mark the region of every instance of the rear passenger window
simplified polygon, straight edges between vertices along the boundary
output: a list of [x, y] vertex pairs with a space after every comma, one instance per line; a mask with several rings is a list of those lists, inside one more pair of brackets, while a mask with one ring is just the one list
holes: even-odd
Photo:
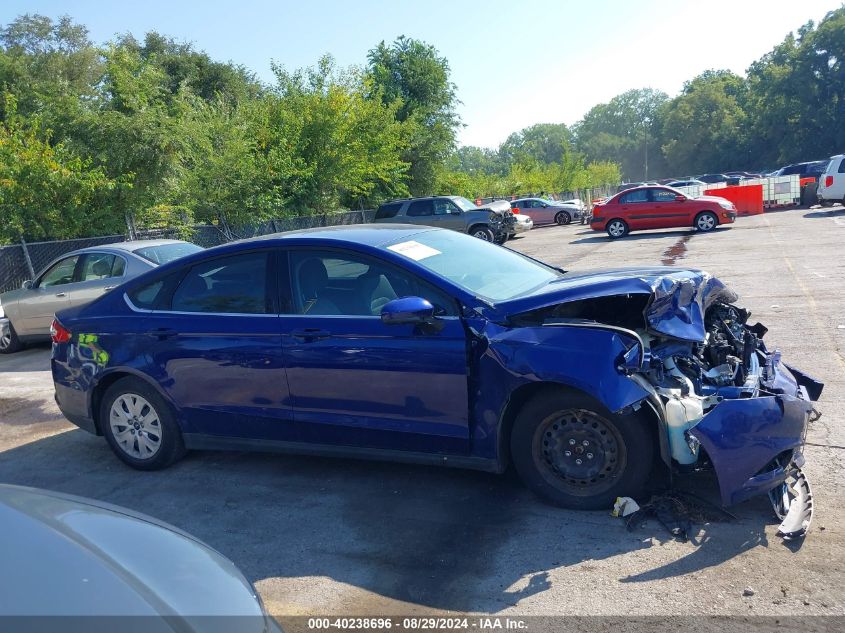
[[428, 216], [432, 216], [434, 211], [433, 200], [419, 200], [411, 203], [407, 212], [407, 216], [413, 217]]
[[838, 173], [845, 173], [845, 159], [842, 159], [840, 162], [838, 169]]
[[624, 195], [620, 199], [620, 203], [624, 204], [646, 202], [648, 201], [648, 189], [638, 189], [630, 192]]
[[129, 298], [134, 306], [146, 310], [153, 310], [158, 300], [159, 295], [165, 284], [165, 280], [158, 280], [141, 287], [133, 291], [128, 294]]
[[208, 313], [261, 314], [269, 312], [267, 285], [267, 274], [268, 256], [266, 252], [259, 252], [218, 258], [195, 265], [190, 269], [174, 292], [170, 306], [173, 311]]
[[384, 204], [379, 207], [376, 213], [375, 218], [376, 220], [381, 219], [386, 219], [395, 217], [399, 211], [402, 205], [401, 202], [394, 203]]

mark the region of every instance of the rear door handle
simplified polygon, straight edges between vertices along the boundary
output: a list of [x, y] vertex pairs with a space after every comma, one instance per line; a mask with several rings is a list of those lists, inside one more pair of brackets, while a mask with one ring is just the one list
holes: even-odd
[[117, 286], [115, 285], [111, 285], [109, 286], [105, 286], [104, 289], [105, 292], [109, 291], [115, 288]]
[[160, 340], [175, 337], [178, 333], [175, 329], [167, 328], [158, 328], [148, 332], [149, 335], [156, 337]]
[[58, 298], [62, 298], [66, 297], [66, 293], [62, 292], [61, 293], [57, 293], [55, 296]]
[[299, 339], [303, 339], [307, 342], [330, 337], [331, 333], [328, 331], [315, 328], [304, 328], [306, 329], [294, 330], [291, 333], [292, 336]]

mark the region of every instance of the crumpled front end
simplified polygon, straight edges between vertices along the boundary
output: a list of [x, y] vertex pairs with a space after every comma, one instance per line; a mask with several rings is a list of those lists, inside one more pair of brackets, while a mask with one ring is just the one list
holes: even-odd
[[[526, 310], [528, 299], [515, 303], [510, 322], [515, 325], [590, 325], [628, 332], [629, 349], [616, 359], [616, 368], [650, 395], [632, 407], [651, 406], [661, 424], [661, 453], [666, 463], [680, 471], [712, 466], [717, 474], [723, 505], [731, 505], [755, 495], [770, 493], [777, 513], [784, 518], [792, 511], [794, 521], [782, 528], [785, 534], [800, 532], [800, 523], [809, 521], [812, 494], [800, 468], [803, 463], [802, 451], [809, 421], [817, 414], [812, 403], [822, 395], [822, 383], [783, 362], [779, 350], [770, 351], [762, 340], [768, 329], [759, 323], [750, 324], [748, 311], [734, 304], [738, 296], [719, 280], [702, 271], [663, 268], [603, 271], [569, 276], [555, 288], [536, 293], [533, 309]], [[793, 501], [804, 507], [793, 511]]]

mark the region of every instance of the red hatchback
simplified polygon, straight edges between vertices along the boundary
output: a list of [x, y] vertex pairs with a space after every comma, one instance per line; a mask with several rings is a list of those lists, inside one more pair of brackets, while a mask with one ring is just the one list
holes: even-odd
[[612, 239], [623, 237], [633, 230], [655, 229], [677, 227], [691, 227], [703, 232], [710, 231], [720, 224], [733, 223], [737, 214], [735, 206], [728, 200], [714, 196], [688, 197], [679, 190], [664, 186], [642, 186], [619, 193], [606, 201], [594, 206], [591, 226], [592, 230], [605, 230]]

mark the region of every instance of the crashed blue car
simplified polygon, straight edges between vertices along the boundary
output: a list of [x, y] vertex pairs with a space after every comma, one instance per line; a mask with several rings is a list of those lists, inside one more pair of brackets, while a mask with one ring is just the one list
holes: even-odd
[[527, 486], [549, 502], [569, 508], [610, 508], [616, 497], [640, 495], [656, 463], [677, 471], [713, 468], [725, 506], [768, 492], [788, 536], [802, 535], [809, 523], [813, 498], [801, 469], [803, 440], [823, 384], [787, 364], [762, 341], [767, 328], [751, 321], [732, 291], [703, 271], [662, 267], [570, 273], [454, 231], [395, 225], [364, 226], [290, 232], [221, 246], [175, 261], [130, 281], [87, 306], [59, 312], [53, 326], [52, 368], [57, 402], [68, 420], [106, 439], [118, 457], [132, 467], [149, 471], [170, 465], [190, 449], [258, 450], [359, 457], [454, 466], [502, 473], [511, 462]]

